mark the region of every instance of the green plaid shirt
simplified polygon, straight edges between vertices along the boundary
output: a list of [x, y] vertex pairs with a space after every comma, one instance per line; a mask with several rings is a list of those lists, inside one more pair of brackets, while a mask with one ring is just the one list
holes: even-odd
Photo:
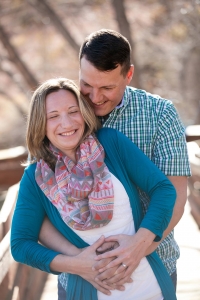
[[[107, 118], [100, 118], [104, 127], [108, 127], [116, 129], [122, 132], [138, 146], [158, 167], [165, 175], [172, 176], [189, 176], [191, 175], [185, 138], [185, 130], [171, 101], [163, 99], [156, 95], [153, 95], [142, 90], [135, 89], [131, 87], [126, 87], [122, 103], [119, 107], [117, 107], [111, 112]], [[176, 261], [180, 255], [179, 248], [174, 238], [173, 230], [159, 246], [157, 252], [165, 265], [170, 275], [176, 270]], [[142, 201], [144, 214], [146, 212], [149, 202], [149, 197], [142, 191], [138, 189], [141, 201]], [[62, 273], [59, 277], [59, 280], [65, 291], [67, 287], [67, 273]]]
[[[122, 132], [140, 148], [166, 176], [189, 176], [191, 175], [186, 143], [185, 138], [185, 129], [171, 101], [162, 98], [156, 95], [153, 95], [143, 90], [135, 89], [131, 87], [127, 87], [121, 105], [112, 111], [107, 118], [100, 117], [103, 127], [110, 127], [118, 130]], [[165, 265], [170, 275], [176, 270], [176, 261], [180, 255], [179, 248], [174, 238], [173, 232], [172, 231], [159, 246], [157, 252]], [[149, 197], [142, 191], [138, 189], [142, 203], [144, 213], [146, 212], [149, 202]]]

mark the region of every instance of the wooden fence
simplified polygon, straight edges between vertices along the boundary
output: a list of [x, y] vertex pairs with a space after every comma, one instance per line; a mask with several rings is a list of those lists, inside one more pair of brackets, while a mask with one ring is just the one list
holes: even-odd
[[200, 230], [200, 149], [197, 143], [193, 142], [189, 142], [191, 143], [188, 143], [188, 148], [190, 163], [191, 167], [192, 175], [188, 180], [188, 184], [189, 192], [188, 199], [190, 203], [191, 213], [195, 220]]
[[31, 267], [15, 262], [12, 257], [10, 251], [10, 230], [11, 220], [15, 203], [17, 197], [19, 184], [16, 184], [8, 189], [8, 192], [0, 213], [1, 242], [0, 243], [0, 300], [39, 300], [41, 296], [48, 274], [39, 270], [31, 268]]
[[39, 300], [41, 296], [46, 280], [48, 274], [44, 272], [16, 262], [13, 259], [10, 252], [10, 227], [19, 187], [19, 181], [23, 173], [23, 167], [21, 166], [21, 162], [25, 161], [27, 157], [27, 153], [23, 146], [0, 151], [0, 192], [3, 191], [6, 196], [2, 206], [0, 209], [0, 300]]
[[188, 199], [190, 203], [191, 211], [191, 213], [195, 220], [200, 230], [200, 146], [200, 125], [191, 125], [193, 126], [188, 126], [186, 129], [186, 137], [188, 148], [189, 157], [192, 174], [192, 175], [188, 180], [188, 186], [189, 190]]

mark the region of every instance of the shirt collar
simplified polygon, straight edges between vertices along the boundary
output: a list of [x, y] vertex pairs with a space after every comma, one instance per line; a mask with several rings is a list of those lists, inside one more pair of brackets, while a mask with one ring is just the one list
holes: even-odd
[[119, 109], [119, 108], [123, 107], [124, 103], [124, 95], [121, 101], [115, 108], [115, 109]]
[[114, 114], [118, 111], [120, 115], [123, 112], [124, 108], [128, 105], [129, 101], [129, 88], [127, 85], [121, 102], [114, 108], [112, 112], [111, 111], [108, 115], [101, 117], [99, 117], [101, 124], [104, 124], [109, 117]]

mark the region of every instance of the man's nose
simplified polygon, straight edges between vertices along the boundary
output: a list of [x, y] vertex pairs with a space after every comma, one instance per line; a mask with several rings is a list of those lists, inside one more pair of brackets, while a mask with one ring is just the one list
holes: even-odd
[[91, 102], [95, 104], [101, 102], [103, 97], [102, 96], [101, 92], [99, 90], [95, 89], [93, 89], [90, 93], [89, 98], [90, 96], [90, 100], [93, 101]]

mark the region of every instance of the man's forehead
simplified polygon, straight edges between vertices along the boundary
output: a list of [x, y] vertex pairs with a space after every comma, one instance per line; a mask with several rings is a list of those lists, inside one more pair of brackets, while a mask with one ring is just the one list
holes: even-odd
[[95, 77], [94, 77], [91, 75], [84, 76], [84, 72], [80, 75], [79, 79], [80, 83], [90, 85], [91, 87], [106, 88], [111, 87], [115, 87], [117, 84], [115, 79], [111, 77], [110, 78], [107, 76], [101, 76], [101, 78]]
[[90, 63], [88, 61], [84, 61], [82, 62], [84, 63], [80, 64], [79, 77], [80, 82], [90, 84], [88, 85], [108, 86], [116, 85], [116, 81], [119, 81], [121, 78], [122, 77], [121, 72], [121, 66], [116, 68], [116, 69], [109, 71], [101, 71], [96, 68]]

